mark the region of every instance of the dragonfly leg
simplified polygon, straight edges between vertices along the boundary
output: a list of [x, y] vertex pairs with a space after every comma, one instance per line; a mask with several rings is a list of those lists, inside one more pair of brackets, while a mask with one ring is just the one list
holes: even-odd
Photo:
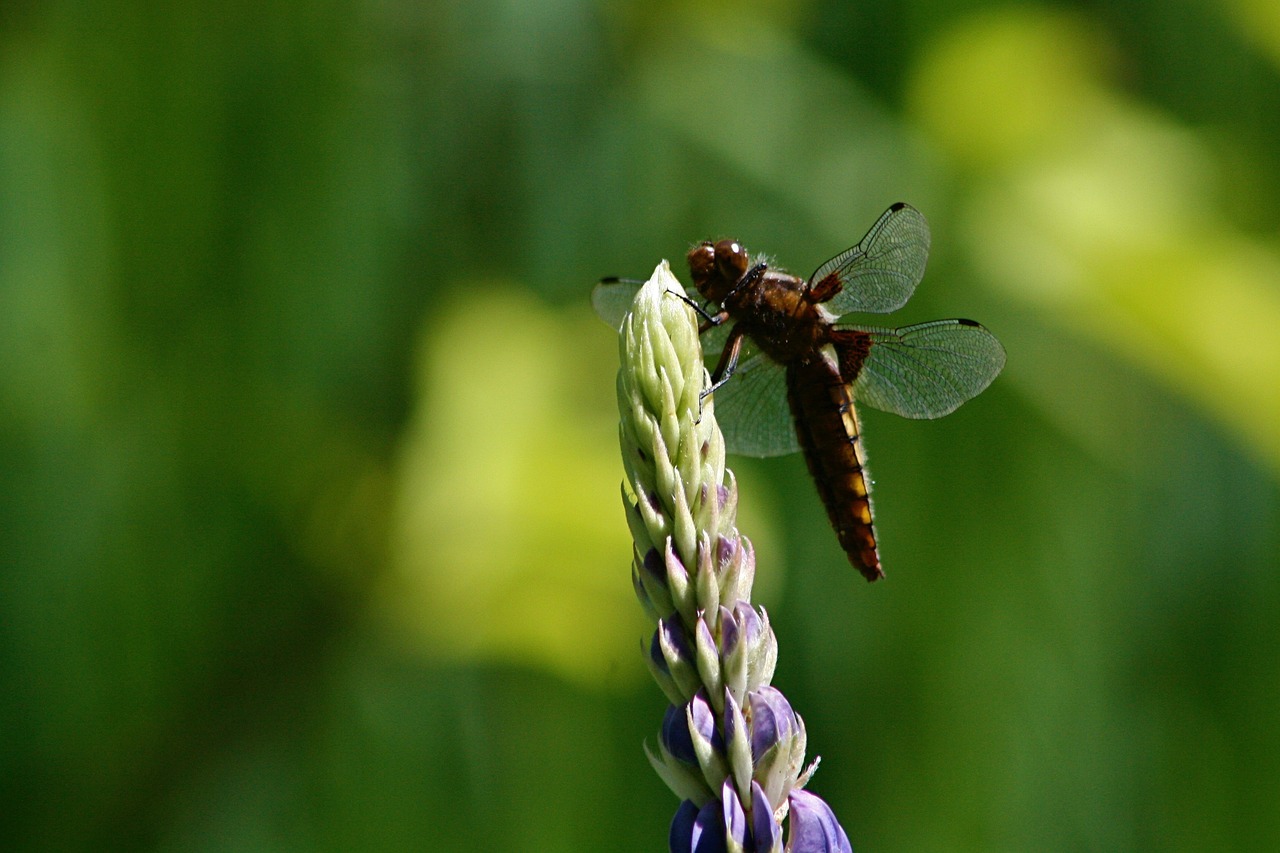
[[706, 321], [700, 325], [699, 330], [700, 335], [711, 329], [721, 325], [729, 319], [729, 315], [726, 310], [722, 310], [713, 315], [709, 314], [704, 311], [701, 312]]
[[696, 301], [685, 295], [672, 290], [666, 290], [667, 294], [677, 297], [696, 311], [704, 321], [700, 326], [699, 330], [700, 334], [711, 328], [722, 324], [728, 317], [728, 312], [721, 310], [715, 314], [709, 313]]
[[745, 331], [741, 325], [737, 325], [729, 332], [729, 337], [722, 351], [717, 365], [711, 376], [711, 385], [701, 393], [700, 398], [704, 399], [720, 387], [731, 378], [737, 366]]

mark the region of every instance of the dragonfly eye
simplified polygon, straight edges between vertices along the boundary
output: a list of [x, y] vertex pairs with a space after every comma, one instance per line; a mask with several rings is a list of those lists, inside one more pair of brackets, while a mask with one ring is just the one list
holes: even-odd
[[705, 281], [714, 273], [715, 263], [715, 250], [710, 242], [703, 242], [689, 251], [687, 256], [687, 260], [694, 283], [700, 289]]
[[722, 240], [715, 244], [715, 264], [720, 273], [729, 284], [735, 283], [746, 273], [748, 266], [748, 258], [745, 250], [737, 241], [729, 240]]

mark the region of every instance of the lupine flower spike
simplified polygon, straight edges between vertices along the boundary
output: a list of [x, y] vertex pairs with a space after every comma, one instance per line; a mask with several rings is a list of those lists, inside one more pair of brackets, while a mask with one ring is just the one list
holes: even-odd
[[684, 299], [684, 291], [664, 260], [639, 292], [621, 327], [621, 364], [617, 385], [621, 450], [627, 475], [622, 494], [634, 543], [632, 574], [636, 595], [656, 626], [646, 654], [652, 674], [670, 702], [655, 746], [645, 746], [656, 772], [682, 801], [670, 826], [669, 842], [672, 853], [852, 851], [847, 837], [827, 803], [803, 789], [818, 763], [805, 767], [806, 734], [803, 721], [772, 682], [778, 647], [766, 613], [750, 603], [756, 560], [750, 541], [736, 530], [737, 483], [725, 465], [724, 440], [715, 420], [714, 397], [700, 398], [709, 381], [702, 357], [696, 315]]

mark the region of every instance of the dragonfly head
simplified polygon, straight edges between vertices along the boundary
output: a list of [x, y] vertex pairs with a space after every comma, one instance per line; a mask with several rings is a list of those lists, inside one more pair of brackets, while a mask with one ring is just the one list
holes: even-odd
[[716, 242], [704, 241], [690, 250], [687, 256], [693, 283], [705, 299], [720, 305], [747, 271], [749, 265], [746, 250], [736, 241], [727, 239]]

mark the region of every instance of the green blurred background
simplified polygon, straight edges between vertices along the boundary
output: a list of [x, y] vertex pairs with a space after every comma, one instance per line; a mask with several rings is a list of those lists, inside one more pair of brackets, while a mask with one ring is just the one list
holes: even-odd
[[950, 418], [930, 423], [865, 414], [887, 581], [868, 588], [845, 564], [797, 458], [739, 462], [743, 530], [759, 544], [759, 590], [782, 644], [777, 682], [805, 718], [822, 766], [814, 781], [861, 851], [1280, 850], [1280, 7], [1272, 0], [1125, 0], [1067, 3], [548, 0], [544, 2], [86, 3], [7, 0], [0, 14], [0, 843], [10, 850], [657, 850], [676, 804], [642, 757], [665, 706], [639, 658], [646, 627], [630, 590], [613, 398], [617, 342], [586, 305], [600, 274], [641, 275], [703, 237], [734, 236], [801, 274], [854, 241], [890, 202], [908, 200], [931, 217], [935, 248], [923, 287], [894, 322], [975, 316], [1006, 343], [1009, 367], [991, 389]]

